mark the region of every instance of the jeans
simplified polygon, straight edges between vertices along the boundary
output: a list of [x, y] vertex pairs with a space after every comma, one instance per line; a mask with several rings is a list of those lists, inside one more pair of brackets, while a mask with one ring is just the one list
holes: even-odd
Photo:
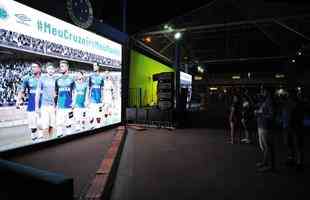
[[260, 150], [262, 151], [263, 155], [263, 162], [261, 162], [265, 165], [270, 165], [273, 169], [274, 167], [275, 160], [274, 151], [274, 140], [273, 136], [268, 129], [258, 128], [258, 138]]

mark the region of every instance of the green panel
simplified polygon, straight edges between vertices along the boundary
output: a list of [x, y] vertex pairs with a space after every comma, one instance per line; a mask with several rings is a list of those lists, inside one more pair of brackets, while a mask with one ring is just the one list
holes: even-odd
[[130, 91], [129, 90], [130, 99], [129, 103], [131, 107], [135, 106], [139, 106], [141, 101], [142, 106], [152, 106], [157, 104], [157, 82], [153, 82], [152, 75], [163, 72], [174, 72], [174, 69], [167, 66], [136, 51], [131, 50], [130, 73], [130, 81], [129, 85]]

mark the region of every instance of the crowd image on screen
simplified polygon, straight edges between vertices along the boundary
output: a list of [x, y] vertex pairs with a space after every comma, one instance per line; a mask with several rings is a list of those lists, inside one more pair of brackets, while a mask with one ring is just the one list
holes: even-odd
[[122, 62], [116, 60], [84, 51], [77, 49], [71, 48], [63, 45], [48, 41], [35, 38], [22, 34], [11, 31], [3, 30], [5, 29], [0, 29], [0, 45], [2, 44], [3, 46], [16, 48], [25, 50], [46, 55], [56, 56], [61, 58], [87, 62], [96, 63], [117, 68], [120, 68]]
[[0, 106], [10, 106], [15, 105], [18, 89], [23, 77], [28, 76], [31, 72], [31, 70], [30, 63], [24, 62], [26, 63], [18, 62], [10, 62], [12, 63], [8, 63], [4, 64], [0, 63]]

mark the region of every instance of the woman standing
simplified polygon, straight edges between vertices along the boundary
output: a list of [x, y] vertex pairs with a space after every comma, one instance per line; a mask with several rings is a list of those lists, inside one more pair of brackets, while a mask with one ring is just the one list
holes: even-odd
[[229, 120], [230, 128], [230, 139], [229, 143], [232, 144], [236, 143], [235, 140], [235, 134], [238, 129], [240, 125], [240, 119], [241, 121], [240, 116], [241, 114], [240, 109], [239, 100], [237, 96], [238, 95], [233, 95], [233, 100], [232, 104], [230, 108]]

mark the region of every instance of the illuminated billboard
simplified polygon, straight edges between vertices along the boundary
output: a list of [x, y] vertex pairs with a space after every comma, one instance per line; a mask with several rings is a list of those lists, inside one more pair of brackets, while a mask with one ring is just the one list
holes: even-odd
[[185, 88], [187, 91], [186, 104], [186, 108], [189, 108], [190, 100], [191, 102], [192, 90], [192, 75], [182, 72], [180, 72], [180, 86], [181, 88]]
[[10, 0], [1, 0], [0, 5], [0, 139], [0, 151], [6, 150], [87, 131], [103, 127], [121, 122], [121, 80], [122, 46], [113, 41], [75, 26], [14, 1]]

